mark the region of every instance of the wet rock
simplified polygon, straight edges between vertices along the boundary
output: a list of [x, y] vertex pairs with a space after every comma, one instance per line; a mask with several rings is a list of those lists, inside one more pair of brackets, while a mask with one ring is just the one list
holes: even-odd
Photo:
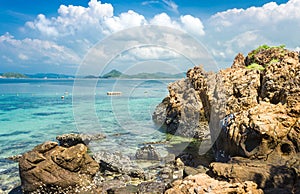
[[22, 155], [13, 155], [15, 156], [11, 156], [6, 159], [9, 160], [16, 162], [19, 162], [20, 158], [21, 160]]
[[197, 169], [189, 166], [185, 166], [184, 169], [183, 173], [184, 171], [184, 176], [195, 175], [200, 173], [201, 172]]
[[157, 182], [151, 181], [153, 182], [145, 182], [138, 185], [138, 191], [139, 193], [148, 194], [159, 194], [164, 193], [166, 185], [162, 182]]
[[99, 152], [98, 152], [94, 154], [94, 158], [100, 165], [101, 171], [103, 172], [107, 170], [108, 171], [121, 174], [126, 174], [134, 178], [144, 179], [145, 177], [144, 171], [135, 164], [129, 157], [125, 156], [120, 153]]
[[147, 146], [145, 146], [137, 150], [136, 154], [135, 155], [136, 159], [145, 160], [160, 160], [160, 155], [157, 150], [153, 146], [149, 145]]
[[91, 158], [87, 153], [87, 148], [85, 145], [81, 144], [68, 148], [61, 147], [55, 142], [46, 142], [46, 143], [36, 146], [33, 150], [26, 153], [22, 156], [19, 162], [20, 178], [21, 178], [22, 188], [25, 193], [38, 192], [52, 192], [66, 189], [71, 191], [73, 188], [86, 186], [91, 183], [93, 177], [99, 169], [98, 163]]
[[79, 144], [83, 144], [87, 145], [93, 140], [99, 140], [105, 138], [106, 138], [106, 136], [102, 134], [89, 135], [85, 134], [76, 134], [72, 133], [70, 134], [66, 134], [59, 136], [58, 136], [55, 138], [59, 141], [59, 145], [65, 147], [70, 147]]
[[219, 181], [214, 179], [210, 177], [206, 174], [198, 174], [193, 176], [189, 176], [182, 180], [178, 180], [172, 183], [172, 188], [168, 189], [165, 193], [166, 194], [183, 193], [181, 194], [200, 193], [235, 193], [242, 194], [249, 193], [258, 194], [262, 194], [263, 192], [262, 190], [258, 189], [256, 183], [249, 181], [238, 183], [234, 183], [232, 184], [225, 181]]

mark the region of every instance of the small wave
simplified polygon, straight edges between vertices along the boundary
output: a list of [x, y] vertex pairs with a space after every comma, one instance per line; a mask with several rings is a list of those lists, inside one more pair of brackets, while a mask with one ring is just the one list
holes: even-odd
[[43, 112], [39, 113], [35, 113], [32, 115], [37, 116], [47, 116], [60, 114], [64, 114], [64, 112]]
[[0, 134], [0, 137], [17, 136], [18, 135], [24, 134], [28, 134], [31, 132], [29, 131], [13, 131], [15, 132], [4, 134]]

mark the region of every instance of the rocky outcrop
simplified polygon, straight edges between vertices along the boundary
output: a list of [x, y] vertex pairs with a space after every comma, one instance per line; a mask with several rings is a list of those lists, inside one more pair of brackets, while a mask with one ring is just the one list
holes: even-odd
[[216, 193], [220, 194], [224, 193], [251, 194], [263, 194], [263, 191], [260, 189], [258, 189], [256, 183], [250, 181], [246, 181], [241, 183], [235, 183], [231, 184], [225, 181], [219, 181], [214, 179], [210, 177], [206, 174], [196, 174], [198, 175], [189, 176], [182, 180], [179, 180], [172, 183], [172, 188], [167, 190], [164, 194], [179, 194], [202, 193]]
[[96, 174], [99, 169], [99, 165], [87, 153], [87, 147], [82, 144], [78, 144], [69, 148], [61, 147], [55, 142], [47, 142], [37, 146], [31, 151], [24, 154], [19, 161], [19, 168], [22, 187], [24, 193], [41, 193], [54, 192], [63, 193], [61, 192], [70, 193], [74, 193], [74, 189], [86, 186], [90, 184], [94, 175]]
[[190, 81], [186, 79], [183, 79], [176, 82], [169, 84], [168, 88], [169, 90], [169, 96], [164, 99], [162, 103], [158, 105], [155, 111], [152, 116], [155, 123], [159, 125], [163, 126], [167, 133], [188, 137], [203, 138], [208, 131], [208, 123], [206, 118], [205, 118], [203, 106], [197, 91], [193, 88]]
[[[300, 70], [299, 53], [287, 50], [281, 47], [273, 47], [263, 46], [252, 51], [245, 57], [239, 53], [236, 57], [231, 67], [220, 71], [215, 74], [208, 74], [200, 67], [195, 67], [187, 72], [187, 78], [170, 85], [171, 86], [181, 84], [182, 91], [169, 87], [169, 96], [163, 101], [166, 108], [166, 117], [165, 126], [175, 131], [177, 125], [171, 126], [168, 122], [168, 115], [176, 115], [170, 123], [179, 121], [190, 122], [190, 120], [181, 118], [182, 107], [186, 107], [192, 116], [199, 115], [199, 122], [204, 121], [208, 122], [216, 163], [210, 165], [212, 176], [233, 183], [250, 180], [254, 181], [268, 193], [292, 190], [299, 192], [299, 183], [300, 123]], [[203, 131], [207, 128], [198, 125], [193, 127], [193, 131]], [[194, 93], [185, 99], [180, 95], [190, 91]], [[237, 162], [236, 156], [246, 158], [251, 160]], [[190, 97], [194, 108], [184, 105], [189, 103]], [[173, 134], [183, 135], [185, 134], [173, 132]], [[217, 163], [229, 161], [229, 163]]]

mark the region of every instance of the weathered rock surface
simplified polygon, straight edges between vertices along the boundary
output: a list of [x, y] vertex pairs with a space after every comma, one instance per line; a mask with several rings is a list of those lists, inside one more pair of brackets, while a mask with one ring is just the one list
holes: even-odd
[[137, 150], [136, 154], [135, 155], [136, 159], [145, 160], [160, 160], [160, 158], [161, 158], [159, 153], [158, 152], [155, 148], [156, 147], [154, 147], [150, 145], [146, 146], [145, 146]]
[[226, 193], [231, 193], [244, 194], [248, 193], [255, 194], [261, 194], [264, 192], [260, 189], [257, 189], [257, 187], [256, 183], [250, 181], [246, 181], [241, 183], [235, 183], [231, 184], [225, 181], [219, 181], [214, 179], [210, 177], [206, 174], [198, 174], [193, 176], [189, 176], [182, 180], [178, 180], [173, 182], [173, 187], [165, 192], [165, 194], [183, 194], [198, 193], [202, 194], [207, 193], [217, 193], [221, 194]]
[[61, 192], [65, 190], [65, 192], [72, 192], [73, 189], [77, 187], [82, 187], [90, 184], [93, 177], [99, 169], [98, 163], [91, 158], [87, 153], [87, 147], [82, 144], [78, 144], [69, 148], [60, 147], [56, 142], [46, 142], [35, 147], [33, 150], [26, 153], [22, 156], [19, 162], [19, 168], [22, 188], [25, 193], [40, 192]]
[[205, 130], [208, 131], [208, 123], [204, 115], [203, 106], [201, 102], [200, 98], [197, 92], [191, 85], [191, 81], [182, 79], [176, 82], [172, 83], [168, 86], [169, 91], [169, 95], [161, 104], [157, 106], [156, 110], [153, 114], [153, 119], [156, 123], [165, 127], [167, 133], [179, 135], [187, 137], [204, 138]]
[[59, 141], [59, 145], [65, 147], [70, 147], [79, 144], [83, 144], [87, 145], [93, 140], [99, 140], [105, 138], [106, 136], [102, 134], [91, 135], [83, 134], [76, 134], [73, 133], [69, 134], [64, 134], [60, 136], [58, 136], [55, 138]]
[[257, 183], [258, 187], [264, 189], [265, 193], [270, 193], [270, 191], [277, 191], [274, 189], [279, 189], [287, 193], [296, 189], [299, 174], [300, 164], [294, 163], [297, 160], [290, 160], [291, 164], [287, 165], [278, 163], [274, 164], [260, 160], [251, 160], [239, 157], [230, 159], [232, 160], [228, 163], [218, 163], [220, 162], [211, 163], [211, 169], [210, 174], [214, 177], [228, 181], [232, 183], [238, 182], [251, 181]]

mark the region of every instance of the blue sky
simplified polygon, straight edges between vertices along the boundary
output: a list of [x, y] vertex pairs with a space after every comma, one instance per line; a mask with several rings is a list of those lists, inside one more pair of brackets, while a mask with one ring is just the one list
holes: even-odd
[[283, 1], [283, 0], [274, 1], [262, 0], [258, 1], [230, 0], [200, 1], [188, 0], [138, 0], [134, 1], [108, 0], [99, 1], [93, 0], [27, 0], [25, 4], [23, 0], [0, 0], [0, 72], [15, 71], [25, 73], [52, 72], [74, 74], [85, 55], [96, 43], [116, 32], [132, 27], [157, 24], [185, 31], [204, 45], [214, 58], [221, 68], [229, 67], [235, 55], [239, 52], [246, 53], [257, 46], [264, 43], [273, 45], [284, 44], [290, 49], [300, 50], [300, 12], [300, 0]]

